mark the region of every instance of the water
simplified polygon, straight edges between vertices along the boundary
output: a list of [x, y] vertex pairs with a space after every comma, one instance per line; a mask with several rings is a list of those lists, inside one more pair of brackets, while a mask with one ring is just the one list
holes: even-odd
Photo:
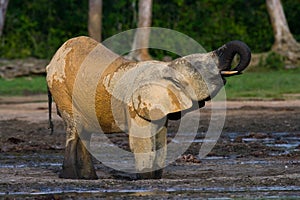
[[[225, 196], [233, 196], [236, 194], [242, 194], [237, 196], [245, 197], [242, 195], [248, 195], [252, 193], [261, 194], [265, 197], [263, 198], [281, 199], [284, 197], [279, 195], [280, 192], [288, 192], [292, 193], [295, 192], [294, 195], [288, 195], [289, 199], [292, 198], [300, 198], [296, 195], [300, 190], [300, 186], [264, 186], [260, 187], [210, 187], [188, 188], [182, 188], [178, 187], [163, 189], [102, 189], [98, 189], [90, 190], [82, 188], [77, 188], [65, 190], [50, 190], [48, 189], [44, 191], [34, 192], [14, 192], [4, 193], [0, 192], [0, 197], [3, 196], [8, 195], [11, 197], [15, 196], [19, 197], [26, 196], [32, 196], [30, 197], [45, 195], [57, 195], [61, 194], [66, 195], [70, 194], [75, 193], [78, 198], [81, 194], [85, 194], [109, 197], [126, 195], [127, 197], [132, 195], [141, 196], [155, 196], [153, 197], [162, 196], [174, 196], [179, 194], [183, 197], [186, 195], [190, 197], [197, 196], [201, 196], [205, 194], [209, 194], [213, 196], [220, 195], [224, 196], [221, 199], [233, 199]], [[209, 198], [212, 199], [220, 199], [220, 197], [216, 198]], [[278, 195], [273, 195], [273, 193]]]
[[[268, 154], [271, 156], [282, 155], [286, 155], [300, 150], [298, 147], [300, 146], [300, 134], [294, 134], [282, 132], [280, 133], [274, 133], [268, 134], [268, 137], [264, 138], [243, 138], [242, 141], [247, 143], [250, 142], [256, 142], [264, 144], [266, 147], [270, 147], [279, 150]], [[297, 135], [297, 138], [296, 136], [292, 135]]]
[[52, 153], [39, 153], [41, 154], [36, 153], [32, 153], [28, 152], [30, 153], [4, 153], [0, 154], [0, 161], [1, 159], [0, 165], [0, 169], [3, 168], [18, 168], [39, 167], [61, 167], [62, 165], [63, 158], [63, 154], [59, 153], [54, 154]]
[[[269, 156], [287, 155], [287, 154], [300, 151], [300, 133], [292, 133], [280, 132], [278, 133], [272, 133], [264, 134], [262, 138], [248, 137], [252, 135], [249, 133], [227, 133], [222, 135], [221, 142], [224, 140], [228, 140], [230, 142], [234, 142], [239, 136], [243, 143], [261, 143], [267, 147], [274, 148], [269, 154]], [[0, 168], [15, 168], [38, 167], [61, 167], [63, 159], [63, 153], [53, 153], [49, 154], [43, 153], [20, 153], [8, 154], [2, 153], [0, 156]], [[234, 156], [228, 154], [227, 156], [208, 156], [203, 159], [205, 160], [227, 160], [234, 157]], [[192, 141], [183, 139], [179, 141], [182, 143], [195, 143], [212, 142], [212, 141], [199, 138], [196, 138]], [[173, 139], [173, 142], [180, 142]], [[200, 136], [203, 137], [203, 134]], [[34, 161], [38, 160], [38, 162]]]
[[246, 144], [255, 143], [263, 144], [266, 147], [268, 147], [273, 151], [269, 153], [269, 156], [287, 155], [291, 153], [300, 151], [300, 132], [291, 133], [285, 132], [277, 132], [275, 133], [267, 133], [269, 134], [263, 133], [229, 133], [224, 136], [225, 140], [227, 140], [231, 142], [236, 142], [237, 138], [241, 139], [240, 143], [241, 142]]
[[62, 165], [62, 163], [54, 163], [44, 162], [40, 162], [38, 163], [34, 163], [18, 164], [2, 164], [1, 163], [0, 168], [19, 168], [36, 167], [61, 167]]
[[[36, 169], [36, 173], [31, 176], [43, 177], [45, 171], [55, 182], [46, 182], [36, 183], [28, 182], [20, 183], [23, 187], [5, 190], [0, 190], [0, 197], [21, 198], [29, 197], [32, 198], [50, 195], [65, 195], [84, 196], [88, 195], [92, 198], [97, 197], [132, 197], [133, 199], [137, 197], [160, 197], [162, 198], [178, 196], [185, 198], [196, 198], [203, 195], [212, 199], [231, 199], [232, 196], [237, 197], [253, 196], [274, 199], [281, 199], [287, 197], [290, 199], [297, 199], [300, 195], [300, 187], [297, 181], [292, 181], [287, 184], [282, 185], [280, 181], [270, 185], [259, 184], [251, 186], [251, 182], [241, 185], [238, 184], [234, 185], [227, 184], [221, 185], [210, 184], [212, 185], [197, 184], [197, 179], [187, 178], [178, 172], [183, 169], [188, 174], [192, 170], [203, 169], [199, 171], [198, 181], [201, 177], [201, 173], [207, 169], [207, 173], [215, 173], [218, 178], [231, 178], [228, 174], [222, 175], [227, 170], [222, 166], [229, 166], [229, 172], [231, 168], [235, 170], [245, 167], [245, 171], [233, 172], [232, 179], [239, 175], [246, 179], [251, 176], [251, 169], [255, 169], [261, 170], [269, 168], [271, 174], [262, 174], [262, 177], [268, 176], [272, 180], [272, 173], [279, 173], [278, 178], [287, 170], [291, 170], [287, 175], [295, 176], [300, 164], [300, 160], [296, 160], [292, 158], [283, 160], [261, 158], [247, 159], [249, 158], [237, 159], [231, 157], [229, 153], [225, 156], [208, 156], [199, 165], [187, 164], [180, 166], [171, 168], [172, 174], [172, 179], [152, 180], [143, 182], [119, 180], [115, 178], [105, 178], [101, 180], [93, 181], [83, 181], [58, 179], [56, 174], [50, 170], [58, 171], [61, 167], [63, 160], [63, 151], [56, 153], [47, 152], [37, 153], [0, 153], [0, 170], [26, 172], [27, 168]], [[221, 137], [221, 142], [234, 142], [240, 136], [241, 142], [246, 144], [259, 143], [267, 147], [276, 149], [267, 158], [278, 155], [286, 154], [299, 151], [300, 139], [300, 133], [269, 133], [261, 138], [250, 137], [250, 134], [230, 133]], [[197, 138], [192, 142], [197, 143], [203, 143], [203, 139]], [[19, 181], [12, 174], [7, 180], [12, 180]], [[2, 182], [2, 189], [5, 184], [11, 184], [10, 187], [14, 186], [15, 182], [7, 183]], [[268, 182], [269, 178], [264, 179]], [[190, 142], [190, 140], [182, 142]], [[266, 169], [265, 173], [268, 173]]]

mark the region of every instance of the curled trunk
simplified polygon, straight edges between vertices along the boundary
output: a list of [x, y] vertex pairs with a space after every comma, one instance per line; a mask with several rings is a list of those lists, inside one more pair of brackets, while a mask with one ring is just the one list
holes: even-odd
[[[251, 52], [249, 47], [244, 43], [236, 40], [237, 41], [231, 41], [227, 43], [215, 51], [219, 58], [219, 69], [222, 70], [228, 70], [241, 72], [242, 71], [247, 67], [251, 59]], [[240, 55], [240, 59], [238, 65], [232, 69], [231, 68], [231, 64], [236, 54]]]

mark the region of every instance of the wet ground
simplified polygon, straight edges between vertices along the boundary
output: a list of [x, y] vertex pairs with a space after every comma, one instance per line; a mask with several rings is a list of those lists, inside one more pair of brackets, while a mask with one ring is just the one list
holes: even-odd
[[[282, 198], [295, 199], [300, 199], [300, 101], [258, 101], [228, 102], [225, 125], [221, 136], [211, 152], [203, 159], [197, 158], [211, 117], [210, 103], [201, 112], [201, 120], [195, 140], [185, 153], [165, 169], [161, 180], [132, 180], [107, 167], [95, 160], [95, 164], [99, 180], [78, 180], [58, 179], [58, 173], [62, 165], [65, 136], [62, 122], [58, 117], [54, 117], [55, 131], [53, 135], [49, 134], [47, 119], [47, 105], [44, 101], [44, 96], [25, 99], [21, 98], [0, 98], [0, 199], [91, 199], [95, 198], [118, 199], [166, 199], [221, 198], [225, 199], [236, 198], [265, 198], [278, 199]], [[128, 141], [125, 134], [117, 134], [110, 136], [111, 141], [124, 149], [128, 149]], [[169, 142], [173, 140], [180, 121], [174, 121], [170, 123], [168, 136]], [[191, 141], [181, 140], [184, 144]]]

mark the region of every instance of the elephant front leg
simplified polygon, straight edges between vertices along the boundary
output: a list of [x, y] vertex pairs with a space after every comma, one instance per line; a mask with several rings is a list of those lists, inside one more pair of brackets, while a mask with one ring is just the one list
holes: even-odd
[[66, 147], [65, 151], [64, 160], [62, 168], [62, 170], [59, 175], [60, 178], [79, 179], [97, 179], [97, 176], [92, 162], [92, 158], [86, 147], [88, 144], [90, 138], [90, 134], [88, 133], [87, 133], [83, 135], [82, 133], [80, 138], [77, 129], [73, 126], [69, 126], [67, 129]]
[[[130, 147], [135, 157], [135, 162], [137, 174], [137, 177], [141, 179], [158, 179], [162, 177], [162, 174], [165, 163], [167, 147], [167, 141], [166, 136], [167, 130], [165, 126], [158, 128], [153, 124], [150, 123], [142, 128], [140, 127], [136, 129], [132, 127], [131, 128], [129, 133]], [[138, 133], [132, 131], [139, 131]]]

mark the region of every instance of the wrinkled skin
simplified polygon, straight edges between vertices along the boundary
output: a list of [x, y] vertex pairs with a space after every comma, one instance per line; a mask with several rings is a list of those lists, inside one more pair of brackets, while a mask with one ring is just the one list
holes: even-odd
[[[47, 67], [47, 79], [48, 87], [57, 106], [59, 112], [66, 125], [66, 146], [63, 167], [59, 177], [77, 179], [96, 179], [97, 177], [88, 148], [91, 133], [99, 132], [110, 133], [124, 131], [129, 133], [130, 147], [135, 156], [136, 170], [139, 178], [161, 178], [166, 156], [167, 144], [166, 136], [167, 130], [167, 123], [169, 119], [178, 119], [185, 113], [203, 107], [205, 101], [215, 96], [225, 83], [224, 77], [238, 74], [248, 66], [251, 56], [249, 48], [243, 43], [238, 41], [229, 42], [217, 50], [204, 54], [194, 54], [183, 57], [170, 62], [148, 61], [142, 62], [133, 62], [125, 59], [115, 54], [99, 43], [88, 37], [79, 37], [67, 41], [56, 53]], [[231, 71], [230, 67], [233, 57], [237, 52], [240, 56], [240, 64]]]

